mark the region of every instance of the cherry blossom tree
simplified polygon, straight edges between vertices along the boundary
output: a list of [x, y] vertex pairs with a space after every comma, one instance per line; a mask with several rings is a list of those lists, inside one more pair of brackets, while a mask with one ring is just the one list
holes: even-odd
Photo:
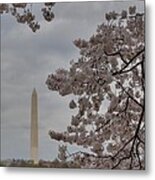
[[[10, 4], [2, 3], [4, 4], [0, 4], [0, 15], [6, 13], [8, 13], [12, 15], [16, 19], [18, 23], [27, 24], [33, 32], [36, 32], [39, 28], [40, 30], [40, 26], [39, 24], [37, 20], [36, 22], [36, 17], [32, 12], [32, 8], [34, 4], [28, 3], [14, 3]], [[53, 7], [55, 3], [53, 2], [47, 2], [49, 3], [44, 3], [43, 7], [41, 8], [41, 12], [45, 20], [49, 22], [53, 20], [54, 16], [54, 13], [52, 11], [52, 7]]]
[[[74, 41], [75, 46], [80, 49], [80, 56], [76, 62], [72, 61], [69, 70], [59, 69], [56, 72], [49, 75], [46, 82], [49, 90], [58, 91], [61, 96], [65, 96], [71, 94], [75, 95], [75, 99], [71, 100], [68, 106], [72, 109], [77, 109], [77, 114], [71, 118], [71, 123], [64, 132], [57, 132], [51, 129], [49, 132], [50, 137], [58, 141], [64, 142], [64, 144], [59, 146], [59, 150], [58, 157], [61, 162], [73, 160], [83, 168], [119, 169], [145, 169], [145, 123], [144, 119], [145, 107], [145, 53], [144, 30], [144, 13], [137, 12], [135, 5], [127, 10], [123, 10], [120, 14], [114, 11], [105, 14], [105, 22], [97, 27], [96, 33], [91, 36], [89, 40], [78, 39]], [[78, 145], [82, 150], [72, 153], [67, 148], [67, 143], [74, 145]]]

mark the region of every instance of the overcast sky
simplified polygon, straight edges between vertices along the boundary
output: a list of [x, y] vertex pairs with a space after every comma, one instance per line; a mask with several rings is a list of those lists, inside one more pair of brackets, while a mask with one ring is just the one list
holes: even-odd
[[[74, 112], [68, 108], [68, 103], [72, 98], [71, 96], [63, 97], [56, 92], [49, 91], [45, 83], [47, 76], [58, 68], [64, 67], [69, 68], [69, 62], [73, 59], [77, 59], [79, 52], [72, 42], [79, 37], [88, 39], [95, 31], [97, 26], [103, 22], [105, 13], [111, 11], [115, 10], [120, 12], [123, 9], [127, 9], [129, 5], [136, 5], [140, 11], [143, 11], [143, 1], [132, 1], [128, 2], [102, 2], [60, 3], [56, 3], [53, 9], [56, 18], [50, 23], [45, 22], [41, 16], [39, 16], [39, 4], [35, 9], [33, 4], [34, 11], [38, 14], [38, 18], [42, 28], [37, 33], [32, 33], [30, 29], [27, 26], [16, 23], [15, 19], [9, 15], [3, 15], [1, 18], [1, 158], [4, 159], [16, 158], [29, 159], [30, 155], [30, 116], [31, 94], [34, 87], [35, 87], [38, 93], [39, 101], [39, 159], [54, 159], [57, 155], [57, 142], [49, 138], [48, 131], [51, 129], [62, 131], [69, 125], [71, 116]], [[71, 150], [76, 151], [76, 146]]]

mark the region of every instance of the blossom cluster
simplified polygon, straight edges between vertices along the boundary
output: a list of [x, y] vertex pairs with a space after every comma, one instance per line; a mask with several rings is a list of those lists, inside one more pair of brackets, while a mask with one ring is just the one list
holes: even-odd
[[[26, 24], [30, 27], [33, 32], [35, 32], [40, 29], [40, 26], [38, 22], [36, 21], [35, 16], [32, 12], [32, 4], [26, 3], [18, 3], [6, 4], [2, 3], [4, 4], [0, 4], [0, 14], [6, 13], [10, 13], [11, 15], [15, 17], [18, 23]], [[44, 3], [45, 8], [44, 6], [41, 10], [42, 12], [42, 14], [45, 20], [49, 22], [53, 20], [54, 16], [54, 13], [52, 11], [52, 7], [53, 7], [55, 3], [51, 2], [52, 3]]]

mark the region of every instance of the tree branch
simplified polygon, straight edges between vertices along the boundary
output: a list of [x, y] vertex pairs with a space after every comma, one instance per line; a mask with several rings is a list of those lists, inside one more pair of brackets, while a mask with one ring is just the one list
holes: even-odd
[[124, 70], [136, 59], [140, 54], [141, 56], [141, 52], [142, 54], [145, 50], [145, 48], [144, 48], [140, 51], [130, 59], [130, 61], [119, 71], [113, 73], [113, 75], [121, 74], [123, 71]]
[[109, 120], [106, 122], [94, 131], [98, 132], [100, 129], [101, 129], [105, 127], [107, 125], [108, 125], [111, 120]]
[[112, 75], [114, 75], [114, 76], [118, 74], [122, 74], [127, 73], [131, 71], [139, 65], [143, 63], [143, 61], [141, 61], [139, 62], [129, 69], [125, 70], [120, 72], [121, 71], [113, 73]]
[[119, 49], [119, 51], [111, 53], [109, 53], [105, 51], [104, 50], [105, 55], [110, 56], [114, 56], [119, 55], [122, 61], [126, 64], [127, 64], [127, 63], [124, 58], [120, 51]]
[[129, 139], [119, 150], [113, 157], [114, 158], [116, 158], [117, 154], [118, 155], [129, 143], [135, 138], [133, 137]]
[[113, 166], [112, 169], [115, 169], [123, 160], [130, 159], [132, 157], [130, 156], [126, 156], [122, 158], [118, 161], [118, 163]]
[[142, 167], [139, 153], [138, 147], [140, 143], [140, 141], [139, 141], [136, 146], [136, 154], [138, 159], [139, 165], [139, 169], [142, 169]]
[[138, 133], [140, 129], [141, 123], [143, 119], [144, 112], [144, 108], [143, 106], [143, 110], [142, 110], [140, 118], [135, 132], [133, 143], [131, 149], [131, 151], [133, 151], [135, 142], [138, 135]]
[[[141, 114], [138, 124], [138, 125], [136, 129], [135, 134], [130, 140], [129, 138], [129, 142], [128, 140], [124, 145], [113, 157], [114, 159], [126, 146], [133, 140], [130, 152], [130, 155], [125, 157], [121, 158], [117, 164], [113, 166], [112, 170], [113, 169], [116, 168], [121, 162], [123, 160], [131, 158], [130, 167], [131, 170], [132, 166], [132, 162], [133, 158], [132, 160], [132, 154], [134, 150], [134, 146], [137, 138], [138, 138], [138, 131], [139, 133], [141, 123], [143, 118], [144, 112], [144, 107]], [[140, 164], [140, 169], [141, 167], [141, 162]], [[138, 154], [137, 157], [139, 154], [138, 152]]]
[[138, 105], [142, 108], [143, 108], [143, 105], [141, 104], [134, 98], [128, 93], [130, 92], [127, 92], [120, 82], [117, 82], [119, 85], [123, 90], [129, 97], [130, 98]]
[[137, 135], [137, 137], [140, 143], [143, 143], [141, 144], [145, 145], [144, 141], [140, 139], [139, 135]]

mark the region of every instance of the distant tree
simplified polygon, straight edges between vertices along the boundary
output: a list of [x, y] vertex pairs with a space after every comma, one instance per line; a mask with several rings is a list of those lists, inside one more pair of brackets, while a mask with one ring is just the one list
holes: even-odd
[[[14, 3], [10, 4], [2, 3], [4, 4], [0, 4], [0, 14], [7, 13], [8, 13], [15, 17], [18, 23], [26, 24], [30, 27], [33, 32], [36, 32], [39, 28], [40, 30], [40, 26], [39, 24], [36, 20], [36, 16], [32, 13], [32, 6], [36, 4], [26, 3]], [[41, 12], [45, 20], [49, 22], [53, 20], [54, 16], [54, 13], [52, 11], [52, 7], [53, 7], [55, 3], [53, 2], [47, 2], [49, 3], [44, 3], [43, 7], [41, 8]]]
[[[56, 132], [52, 129], [49, 133], [50, 137], [55, 140], [65, 142], [65, 144], [59, 147], [59, 152], [58, 157], [62, 162], [70, 160], [77, 162], [81, 168], [123, 169], [145, 169], [145, 121], [144, 123], [145, 101], [144, 97], [145, 91], [145, 71], [144, 67], [145, 61], [144, 23], [144, 13], [140, 13], [136, 12], [136, 6], [130, 7], [128, 11], [124, 10], [120, 13], [116, 13], [115, 11], [105, 14], [106, 21], [102, 24], [98, 26], [96, 33], [87, 41], [82, 39], [75, 40], [74, 43], [80, 50], [80, 56], [77, 62], [71, 62], [71, 66], [69, 70], [62, 69], [58, 69], [55, 74], [50, 74], [47, 79], [46, 83], [49, 89], [53, 91], [58, 91], [61, 96], [72, 94], [79, 98], [77, 100], [73, 100], [68, 104], [71, 109], [77, 108], [77, 114], [72, 116], [71, 123], [65, 132]], [[67, 149], [67, 143], [79, 146], [85, 148], [85, 151], [81, 151], [70, 153]]]

